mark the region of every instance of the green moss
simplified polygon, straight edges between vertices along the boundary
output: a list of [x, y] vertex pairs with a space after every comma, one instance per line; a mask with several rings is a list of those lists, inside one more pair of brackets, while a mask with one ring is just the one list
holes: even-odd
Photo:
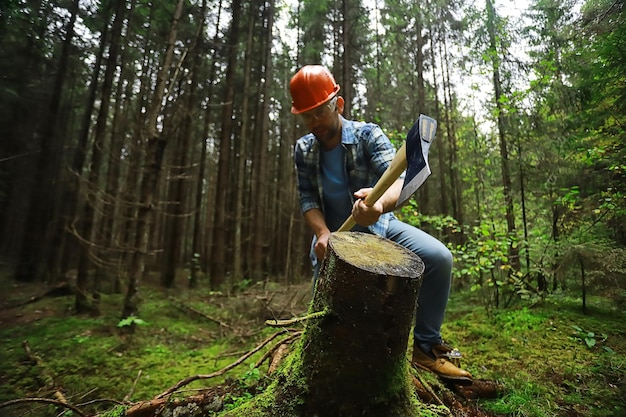
[[[123, 295], [104, 295], [102, 299], [103, 316], [98, 318], [70, 315], [74, 297], [47, 298], [25, 305], [14, 311], [5, 311], [0, 336], [0, 402], [19, 398], [52, 395], [41, 388], [44, 382], [36, 365], [27, 360], [22, 341], [28, 340], [33, 352], [41, 357], [56, 382], [67, 394], [88, 393], [81, 401], [102, 398], [122, 399], [132, 388], [139, 370], [143, 372], [137, 383], [131, 401], [150, 399], [183, 378], [191, 375], [211, 373], [233, 362], [237, 357], [223, 354], [248, 351], [276, 329], [266, 329], [251, 337], [244, 338], [213, 323], [184, 313], [173, 307], [166, 292], [143, 289], [144, 304], [138, 316], [150, 324], [140, 327], [132, 337], [122, 336], [117, 331]], [[476, 293], [455, 291], [451, 295], [443, 330], [444, 338], [463, 352], [462, 366], [478, 378], [500, 381], [507, 390], [500, 399], [482, 399], [478, 404], [483, 409], [508, 410], [517, 415], [540, 416], [572, 414], [600, 417], [625, 414], [624, 373], [626, 366], [626, 312], [614, 310], [606, 300], [590, 298], [590, 315], [580, 314], [580, 300], [554, 295], [533, 307], [486, 311], [476, 299]], [[255, 417], [263, 410], [278, 410], [277, 392], [285, 403], [294, 398], [294, 405], [281, 411], [290, 417], [297, 416], [307, 390], [296, 358], [301, 357], [301, 343], [295, 342], [280, 371], [272, 375], [268, 388], [241, 408]], [[210, 295], [201, 290], [187, 294], [179, 288], [175, 296], [209, 315], [235, 325], [237, 319], [250, 331], [263, 328], [262, 322], [232, 311], [230, 297]], [[248, 361], [219, 378], [195, 382], [188, 389], [212, 387], [223, 384], [225, 378], [239, 379], [264, 352], [260, 352]], [[1, 409], [8, 415], [57, 416], [60, 410], [54, 407], [23, 405]], [[410, 402], [420, 416], [447, 416], [443, 408], [422, 404], [411, 395]], [[595, 332], [598, 343], [592, 347], [587, 346], [572, 326]], [[307, 321], [307, 331], [318, 332], [321, 320], [316, 319]], [[436, 379], [424, 374], [430, 384], [438, 383]], [[309, 283], [299, 289], [310, 294]], [[320, 299], [320, 306], [328, 305], [328, 300]], [[288, 303], [285, 299], [278, 304], [281, 308]], [[310, 312], [319, 311], [308, 305]], [[190, 395], [188, 390], [178, 395]], [[302, 304], [300, 312], [308, 308]]]
[[99, 415], [101, 417], [123, 417], [126, 415], [126, 411], [129, 407], [119, 405]]
[[264, 392], [248, 402], [232, 410], [227, 411], [219, 416], [226, 417], [259, 417], [263, 416], [282, 417], [297, 417], [301, 415], [299, 409], [304, 402], [303, 397], [308, 390], [301, 368], [299, 359], [301, 355], [301, 343], [297, 342], [294, 346], [295, 348], [283, 361], [281, 365], [274, 375], [272, 382]]

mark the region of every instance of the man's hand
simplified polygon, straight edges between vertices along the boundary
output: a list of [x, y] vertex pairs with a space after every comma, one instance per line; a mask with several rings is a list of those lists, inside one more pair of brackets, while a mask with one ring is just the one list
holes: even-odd
[[373, 188], [363, 188], [354, 193], [355, 198], [357, 199], [354, 204], [351, 213], [356, 223], [362, 226], [369, 226], [375, 223], [384, 211], [384, 205], [382, 199], [377, 200], [370, 208], [365, 204], [364, 200]]
[[320, 209], [315, 208], [307, 211], [304, 214], [305, 221], [316, 236], [317, 240], [314, 248], [317, 259], [321, 262], [323, 260], [328, 243], [329, 238], [331, 233], [327, 226], [323, 215]]
[[317, 236], [317, 240], [314, 248], [318, 261], [321, 262], [324, 258], [326, 250], [328, 245], [328, 241], [330, 236], [330, 232], [319, 234], [321, 235]]

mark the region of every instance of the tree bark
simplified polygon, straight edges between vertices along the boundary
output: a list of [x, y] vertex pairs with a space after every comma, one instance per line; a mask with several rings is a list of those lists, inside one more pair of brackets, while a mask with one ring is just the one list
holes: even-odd
[[[250, 216], [251, 208], [245, 203], [246, 193], [246, 178], [249, 174], [248, 167], [250, 149], [254, 149], [254, 136], [249, 134], [252, 123], [251, 97], [245, 93], [242, 98], [241, 115], [241, 133], [235, 137], [234, 148], [237, 156], [236, 167], [236, 185], [233, 230], [233, 247], [232, 284], [238, 283], [244, 279], [244, 250], [245, 217]], [[256, 14], [251, 14], [247, 28], [247, 32], [245, 58], [243, 66], [243, 84], [242, 91], [250, 91], [252, 62], [254, 55], [258, 54], [258, 47], [254, 36], [255, 32]]]
[[193, 126], [197, 120], [197, 90], [199, 75], [202, 65], [201, 55], [196, 52], [203, 41], [205, 21], [206, 0], [202, 3], [200, 23], [193, 42], [189, 50], [192, 60], [190, 79], [186, 97], [180, 139], [174, 153], [174, 166], [170, 168], [174, 180], [170, 186], [169, 193], [169, 201], [172, 205], [173, 215], [165, 218], [166, 242], [165, 246], [170, 249], [164, 252], [161, 280], [161, 285], [166, 288], [171, 288], [175, 287], [176, 269], [182, 261], [190, 262], [190, 270], [195, 268], [193, 257], [188, 259], [188, 252], [185, 238], [188, 226], [188, 217], [193, 210], [190, 206], [191, 201], [188, 197], [191, 191], [190, 180], [193, 176], [192, 148]]
[[[492, 0], [486, 1], [487, 15], [487, 27], [489, 35], [490, 51], [492, 70], [493, 71], [494, 99], [497, 110], [497, 121], [501, 160], [501, 164], [502, 180], [505, 202], [507, 226], [509, 235], [512, 238], [516, 237], [515, 215], [514, 211], [511, 175], [509, 164], [508, 144], [505, 119], [505, 109], [502, 103], [502, 98], [504, 94], [501, 79], [501, 64], [498, 46], [498, 41], [499, 37], [496, 30], [497, 18], [495, 7]], [[520, 267], [519, 256], [519, 251], [516, 245], [511, 241], [509, 248], [509, 261], [514, 271], [519, 271]]]
[[424, 265], [419, 257], [399, 245], [374, 235], [356, 232], [340, 232], [331, 236], [309, 312], [325, 312], [322, 318], [309, 321], [300, 342], [270, 387], [253, 401], [231, 412], [228, 416], [266, 415], [315, 416], [417, 416], [409, 377], [406, 352]]
[[264, 72], [260, 88], [264, 98], [262, 104], [259, 108], [259, 112], [261, 131], [259, 135], [261, 141], [254, 148], [253, 172], [255, 192], [259, 197], [254, 206], [254, 214], [252, 248], [252, 269], [251, 274], [254, 281], [261, 281], [267, 268], [264, 261], [264, 248], [267, 243], [267, 225], [271, 219], [267, 212], [269, 204], [267, 197], [271, 181], [268, 169], [268, 154], [270, 106], [270, 85], [272, 81], [272, 73], [273, 69], [271, 53], [273, 36], [272, 31], [274, 19], [274, 0], [269, 0], [266, 4], [264, 12], [264, 28], [266, 37], [265, 41]]
[[74, 29], [79, 9], [78, 1], [74, 1], [71, 6], [70, 17], [65, 29], [65, 38], [63, 44], [49, 104], [40, 134], [41, 138], [35, 171], [34, 187], [31, 192], [24, 237], [18, 259], [15, 277], [18, 281], [31, 282], [39, 279], [44, 280], [50, 278], [50, 270], [43, 271], [43, 266], [47, 264], [53, 239], [50, 235], [58, 219], [58, 202], [55, 202], [55, 196], [63, 190], [58, 180], [59, 176], [59, 169], [65, 138], [57, 133], [57, 125], [60, 118], [60, 110], [72, 47], [72, 41], [75, 35]]
[[215, 202], [215, 214], [213, 234], [213, 243], [210, 281], [211, 289], [218, 289], [224, 284], [226, 276], [226, 251], [227, 239], [226, 226], [227, 220], [226, 213], [232, 188], [230, 181], [233, 167], [231, 153], [233, 125], [233, 102], [235, 94], [236, 68], [239, 64], [237, 60], [241, 14], [241, 0], [234, 0], [231, 6], [232, 17], [228, 40], [228, 60], [224, 82], [225, 86], [222, 112], [220, 140], [219, 145], [218, 175]]
[[138, 314], [140, 300], [138, 293], [140, 283], [145, 271], [147, 254], [152, 233], [154, 204], [159, 183], [159, 175], [161, 168], [166, 141], [161, 135], [158, 129], [158, 118], [162, 110], [162, 103], [165, 92], [166, 80], [174, 55], [174, 45], [176, 40], [179, 21], [182, 13], [183, 1], [179, 0], [173, 17], [163, 64], [158, 74], [151, 105], [146, 116], [146, 130], [144, 142], [146, 150], [146, 166], [140, 189], [140, 203], [137, 219], [137, 229], [135, 237], [136, 241], [129, 268], [129, 279], [122, 312], [122, 319]]
[[98, 296], [95, 291], [91, 299], [89, 293], [93, 291], [95, 285], [90, 285], [89, 275], [92, 264], [90, 251], [92, 250], [90, 243], [94, 243], [95, 230], [99, 228], [100, 218], [97, 207], [102, 203], [98, 201], [101, 197], [100, 187], [102, 175], [101, 169], [103, 161], [106, 139], [105, 134], [108, 127], [109, 112], [113, 86], [114, 77], [117, 70], [117, 59], [121, 43], [122, 32], [126, 9], [124, 1], [119, 0], [116, 4], [115, 16], [109, 48], [109, 55], [104, 77], [101, 93], [101, 104], [96, 123], [92, 148], [90, 168], [87, 177], [88, 188], [93, 191], [87, 191], [88, 195], [85, 199], [85, 204], [83, 210], [80, 237], [82, 241], [79, 247], [79, 254], [76, 285], [75, 309], [77, 313], [86, 313], [99, 314], [97, 302]]

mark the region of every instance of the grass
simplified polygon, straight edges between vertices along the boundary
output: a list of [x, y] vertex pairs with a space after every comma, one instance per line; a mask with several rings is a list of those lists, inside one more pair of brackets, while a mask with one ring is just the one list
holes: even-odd
[[[140, 317], [147, 324], [136, 327], [135, 334], [127, 335], [119, 329], [122, 295], [105, 295], [102, 300], [103, 314], [96, 318], [71, 315], [73, 296], [46, 298], [15, 309], [0, 308], [0, 402], [27, 397], [54, 397], [55, 390], [60, 389], [72, 404], [76, 404], [99, 398], [120, 400], [129, 395], [131, 401], [151, 399], [187, 376], [210, 373], [225, 367], [275, 331], [265, 327], [263, 322], [273, 311], [285, 318], [306, 312], [307, 297], [292, 297], [295, 290], [307, 295], [311, 291], [306, 284], [301, 287], [251, 291], [246, 295], [227, 297], [201, 290], [191, 293], [183, 290], [168, 292], [145, 287]], [[444, 338], [463, 352], [463, 366], [477, 378], [500, 381], [505, 387], [505, 393], [498, 399], [476, 400], [481, 408], [499, 415], [536, 417], [551, 416], [626, 416], [626, 314], [614, 308], [603, 298], [588, 300], [590, 315], [581, 314], [580, 300], [557, 294], [534, 306], [520, 304], [507, 310], [488, 310], [481, 306], [476, 293], [456, 293], [451, 297], [443, 330]], [[182, 395], [188, 395], [196, 389], [225, 383], [228, 379], [238, 381], [243, 387], [263, 378], [266, 367], [262, 367], [260, 375], [251, 368], [262, 355], [262, 351], [222, 377], [194, 382], [186, 387]], [[59, 411], [50, 406], [28, 404], [0, 409], [2, 416], [57, 416]], [[5, 301], [14, 302], [27, 299], [29, 288], [6, 285], [9, 290]], [[32, 353], [42, 358], [38, 366], [28, 359], [23, 342], [27, 340]], [[194, 315], [177, 307], [182, 303], [204, 313], [207, 317]], [[231, 403], [238, 403], [252, 394], [245, 392], [230, 396]], [[111, 408], [113, 403], [105, 403], [99, 409]]]
[[[136, 327], [134, 334], [128, 335], [118, 327], [123, 295], [104, 295], [102, 301], [103, 313], [101, 317], [94, 318], [71, 315], [73, 297], [46, 298], [24, 306], [0, 317], [0, 348], [3, 353], [0, 358], [0, 402], [27, 397], [41, 397], [54, 398], [54, 392], [60, 387], [71, 403], [80, 403], [88, 399], [101, 398], [121, 400], [132, 391], [131, 401], [148, 400], [190, 375], [209, 374], [225, 367], [275, 331], [264, 326], [257, 307], [259, 294], [250, 297], [230, 300], [219, 295], [209, 296], [200, 292], [192, 298], [182, 290], [174, 301], [166, 292], [146, 288], [140, 318], [147, 324]], [[243, 378], [250, 366], [243, 365], [223, 376], [209, 380], [209, 384], [221, 384], [228, 378]], [[182, 302], [231, 327], [226, 328], [211, 320], [187, 313], [176, 307]], [[24, 340], [28, 343], [33, 354], [42, 358], [39, 365], [34, 364], [26, 355]], [[185, 388], [191, 390], [207, 385], [201, 381], [190, 384]], [[49, 415], [39, 407], [31, 415], [37, 416]], [[248, 363], [255, 363], [263, 352], [251, 357]], [[14, 415], [29, 415], [21, 407]], [[0, 416], [9, 409], [0, 409]]]
[[[482, 408], [503, 415], [536, 417], [551, 416], [609, 416], [626, 415], [626, 329], [624, 325], [626, 314], [611, 307], [606, 299], [597, 298], [591, 307], [592, 314], [582, 315], [580, 301], [560, 295], [552, 296], [532, 308], [521, 305], [513, 309], [488, 312], [477, 305], [471, 292], [452, 296], [448, 309], [448, 317], [443, 330], [465, 354], [463, 365], [477, 378], [501, 381], [507, 390], [498, 400], [481, 401]], [[585, 340], [591, 337], [594, 343]]]

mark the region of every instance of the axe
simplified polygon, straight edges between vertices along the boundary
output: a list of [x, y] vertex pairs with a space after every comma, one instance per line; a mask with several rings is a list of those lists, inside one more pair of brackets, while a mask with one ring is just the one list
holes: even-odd
[[[411, 196], [424, 182], [431, 173], [428, 161], [428, 150], [435, 137], [437, 125], [436, 120], [421, 114], [409, 131], [406, 140], [397, 152], [387, 169], [364, 200], [365, 204], [370, 208], [399, 177], [406, 170], [403, 187], [396, 205], [398, 207], [405, 203]], [[357, 224], [351, 214], [337, 231], [348, 231]]]

